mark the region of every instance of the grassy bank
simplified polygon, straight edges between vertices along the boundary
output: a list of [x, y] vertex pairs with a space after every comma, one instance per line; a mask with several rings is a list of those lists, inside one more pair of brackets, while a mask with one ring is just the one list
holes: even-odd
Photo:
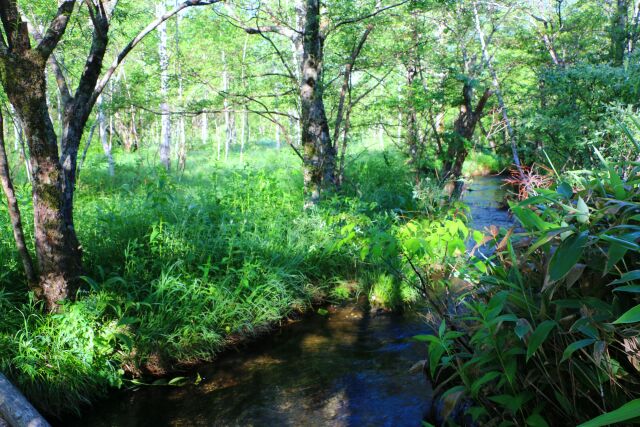
[[[241, 164], [238, 158], [223, 162], [214, 161], [210, 152], [191, 153], [185, 174], [168, 174], [155, 165], [154, 152], [118, 153], [116, 177], [108, 177], [101, 153], [92, 154], [80, 175], [75, 215], [87, 270], [86, 285], [76, 302], [66, 304], [58, 315], [44, 315], [41, 305], [26, 294], [6, 213], [0, 211], [0, 368], [40, 408], [51, 413], [73, 410], [105, 393], [110, 387], [120, 387], [127, 376], [162, 375], [181, 364], [212, 359], [227, 343], [246, 338], [317, 301], [348, 296], [353, 287], [344, 283], [374, 284], [374, 275], [360, 273], [358, 257], [348, 245], [337, 245], [344, 224], [350, 216], [384, 217], [390, 208], [412, 204], [412, 195], [399, 157], [376, 154], [361, 156], [345, 186], [346, 195], [310, 212], [302, 212], [302, 179], [298, 159], [287, 150], [254, 149]], [[31, 242], [29, 188], [27, 184], [19, 186], [28, 237]]]

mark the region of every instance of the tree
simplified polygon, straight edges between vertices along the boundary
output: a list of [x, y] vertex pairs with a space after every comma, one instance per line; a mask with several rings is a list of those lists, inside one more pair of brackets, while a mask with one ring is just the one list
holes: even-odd
[[[77, 237], [73, 217], [73, 202], [75, 186], [78, 148], [88, 119], [97, 100], [118, 66], [138, 43], [160, 24], [187, 7], [214, 4], [217, 0], [200, 1], [188, 0], [154, 20], [124, 47], [101, 78], [101, 70], [109, 39], [110, 20], [116, 3], [99, 0], [85, 0], [93, 28], [91, 45], [76, 90], [72, 93], [62, 71], [52, 54], [65, 33], [76, 4], [74, 0], [63, 0], [42, 36], [36, 39], [36, 45], [32, 46], [26, 21], [20, 12], [15, 0], [0, 0], [0, 15], [2, 23], [0, 42], [0, 81], [19, 118], [26, 136], [33, 176], [32, 194], [34, 215], [35, 243], [39, 279], [32, 289], [43, 298], [49, 310], [55, 310], [59, 301], [74, 296], [82, 266], [82, 249]], [[58, 150], [57, 138], [47, 104], [45, 67], [49, 60], [60, 92], [63, 111], [61, 145]]]
[[[323, 78], [325, 66], [325, 42], [329, 34], [339, 27], [364, 21], [392, 8], [405, 4], [407, 0], [387, 6], [382, 6], [380, 2], [376, 2], [373, 11], [356, 17], [338, 20], [331, 25], [323, 21], [320, 0], [296, 0], [294, 7], [294, 24], [287, 23], [280, 19], [276, 13], [267, 7], [263, 7], [266, 14], [271, 20], [275, 21], [275, 25], [261, 25], [261, 15], [256, 14], [253, 18], [255, 26], [244, 25], [233, 8], [229, 8], [229, 12], [235, 21], [239, 23], [248, 34], [257, 34], [268, 40], [276, 52], [287, 73], [289, 79], [297, 84], [298, 88], [300, 138], [301, 142], [304, 180], [305, 208], [315, 206], [319, 201], [323, 191], [336, 187], [336, 165], [337, 149], [332, 140], [324, 101], [325, 85]], [[285, 37], [290, 41], [294, 67], [290, 67], [288, 59], [270, 38], [268, 34], [277, 34]], [[286, 15], [281, 11], [280, 15]]]

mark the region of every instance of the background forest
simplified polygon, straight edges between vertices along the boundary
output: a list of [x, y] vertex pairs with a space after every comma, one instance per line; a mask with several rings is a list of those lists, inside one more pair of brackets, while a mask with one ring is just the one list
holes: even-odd
[[[461, 425], [603, 425], [629, 421], [640, 413], [639, 285], [640, 221], [640, 113], [640, 2], [629, 0], [367, 0], [299, 1], [0, 0], [0, 175], [6, 197], [0, 207], [0, 369], [46, 415], [63, 415], [105, 395], [111, 388], [166, 375], [215, 357], [219, 351], [272, 329], [284, 319], [315, 306], [367, 295], [373, 305], [399, 310], [427, 305], [433, 334], [416, 336], [430, 348], [424, 370], [438, 395], [429, 423], [442, 424], [446, 418]], [[488, 174], [507, 174], [513, 193], [507, 203], [519, 224], [509, 229], [472, 230], [462, 194], [465, 180]]]

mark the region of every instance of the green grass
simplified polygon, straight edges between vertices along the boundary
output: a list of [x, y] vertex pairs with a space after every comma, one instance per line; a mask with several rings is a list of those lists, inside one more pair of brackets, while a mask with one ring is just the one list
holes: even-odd
[[462, 172], [464, 176], [478, 176], [501, 172], [504, 169], [509, 166], [509, 160], [503, 157], [491, 152], [486, 153], [473, 151], [468, 156], [464, 163]]
[[[58, 315], [44, 315], [41, 306], [26, 293], [6, 211], [0, 213], [0, 368], [41, 409], [53, 414], [72, 410], [103, 395], [110, 387], [121, 386], [126, 377], [165, 374], [179, 365], [210, 359], [228, 344], [254, 335], [289, 315], [322, 300], [348, 298], [359, 285], [359, 258], [348, 245], [336, 249], [341, 227], [353, 216], [374, 218], [395, 207], [410, 208], [413, 201], [401, 157], [388, 153], [365, 154], [350, 166], [344, 194], [327, 201], [321, 208], [305, 213], [302, 209], [302, 176], [299, 161], [289, 150], [278, 151], [259, 147], [246, 155], [243, 165], [236, 156], [227, 163], [214, 161], [210, 152], [191, 152], [185, 174], [167, 173], [157, 166], [152, 150], [130, 154], [117, 152], [117, 177], [108, 177], [103, 157], [97, 150], [91, 153], [79, 178], [76, 205], [76, 227], [83, 246], [87, 283], [75, 302], [66, 304]], [[29, 185], [18, 185], [28, 239], [32, 239]], [[17, 183], [25, 180], [16, 168]]]

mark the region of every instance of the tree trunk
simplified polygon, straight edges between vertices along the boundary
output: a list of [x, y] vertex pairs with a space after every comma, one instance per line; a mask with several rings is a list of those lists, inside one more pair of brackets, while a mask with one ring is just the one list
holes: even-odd
[[473, 8], [476, 28], [481, 45], [483, 59], [492, 77], [493, 86], [508, 134], [511, 146], [513, 159], [515, 165], [521, 177], [524, 175], [519, 157], [517, 147], [517, 142], [515, 137], [515, 133], [508, 115], [508, 113], [502, 94], [497, 73], [494, 68], [488, 50], [479, 17], [477, 6], [477, 2], [473, 0]]
[[11, 427], [49, 427], [49, 424], [26, 399], [18, 389], [10, 383], [4, 375], [0, 372], [0, 426], [2, 423], [2, 419], [6, 419]]
[[245, 148], [249, 137], [249, 119], [248, 110], [245, 109], [243, 112], [242, 125], [241, 148], [240, 146], [240, 161], [243, 162]]
[[[178, 133], [179, 131], [178, 140], [179, 145], [178, 154], [178, 169], [182, 172], [184, 172], [186, 165], [187, 150], [186, 145], [186, 139], [185, 120], [183, 115], [180, 115], [178, 125]], [[175, 22], [175, 35], [176, 53], [177, 59], [176, 64], [177, 68], [178, 88], [178, 97], [180, 105], [183, 106], [183, 82], [181, 62], [180, 51], [180, 31], [179, 26], [181, 17], [178, 15]], [[178, 7], [178, 0], [175, 1], [175, 6]]]
[[106, 126], [105, 119], [104, 109], [102, 96], [100, 96], [97, 101], [98, 109], [98, 118], [97, 116], [99, 130], [99, 134], [102, 147], [107, 160], [109, 176], [114, 178], [115, 174], [115, 165], [114, 160], [112, 154], [112, 144], [110, 138], [108, 138]]
[[208, 117], [206, 113], [201, 114], [201, 136], [202, 144], [205, 145], [208, 143], [209, 136], [208, 135]]
[[229, 101], [227, 97], [227, 94], [229, 90], [229, 75], [227, 67], [225, 52], [222, 51], [223, 72], [222, 77], [222, 87], [224, 98], [223, 103], [224, 107], [225, 129], [225, 160], [228, 160], [231, 145], [235, 143], [235, 115], [232, 113]]
[[31, 256], [27, 248], [26, 241], [24, 235], [20, 210], [15, 193], [11, 177], [4, 139], [4, 118], [0, 110], [0, 179], [7, 201], [9, 214], [12, 226], [15, 241], [24, 269], [26, 277], [31, 287], [37, 290], [37, 277]]
[[444, 163], [441, 175], [443, 180], [450, 178], [455, 179], [459, 178], [462, 173], [462, 168], [468, 154], [466, 143], [472, 139], [477, 125], [482, 116], [483, 111], [491, 94], [489, 90], [485, 91], [474, 110], [472, 105], [473, 93], [473, 88], [469, 83], [465, 83], [463, 87], [463, 104], [461, 105], [459, 114], [454, 124], [454, 132], [448, 145], [447, 156]]
[[300, 89], [301, 111], [301, 140], [303, 149], [304, 165], [304, 178], [305, 208], [316, 205], [319, 201], [322, 190], [334, 185], [336, 156], [335, 149], [332, 144], [323, 99], [322, 79], [324, 38], [320, 31], [320, 0], [306, 0], [302, 9], [304, 16], [303, 58], [301, 66], [301, 82]]
[[[3, 85], [8, 96], [18, 115], [27, 139], [29, 149], [33, 183], [32, 189], [36, 254], [40, 273], [39, 291], [51, 310], [55, 310], [57, 302], [63, 299], [74, 296], [77, 288], [77, 278], [80, 273], [82, 253], [74, 228], [72, 207], [73, 189], [66, 180], [59, 156], [56, 135], [48, 111], [46, 99], [45, 62], [42, 57], [27, 54], [22, 57], [15, 56], [10, 59], [7, 72], [3, 77]], [[72, 165], [75, 173], [75, 158]]]
[[[168, 102], [169, 82], [169, 60], [167, 50], [167, 36], [166, 23], [162, 23], [158, 28], [160, 39], [158, 47], [161, 74], [160, 79], [160, 90], [162, 102], [161, 105], [161, 130], [160, 153], [160, 160], [166, 170], [170, 170], [171, 166], [171, 124], [170, 111]], [[161, 1], [157, 7], [157, 15], [162, 16], [165, 12], [165, 6]]]
[[615, 9], [611, 25], [611, 55], [613, 66], [622, 66], [624, 61], [625, 53], [627, 48], [628, 34], [627, 28], [628, 18], [628, 12], [629, 0], [615, 0]]
[[27, 178], [30, 183], [32, 182], [32, 176], [31, 167], [26, 151], [25, 142], [23, 136], [23, 130], [18, 117], [13, 106], [11, 104], [9, 107], [9, 111], [12, 118], [14, 133], [14, 150], [20, 152], [20, 157], [24, 162]]

